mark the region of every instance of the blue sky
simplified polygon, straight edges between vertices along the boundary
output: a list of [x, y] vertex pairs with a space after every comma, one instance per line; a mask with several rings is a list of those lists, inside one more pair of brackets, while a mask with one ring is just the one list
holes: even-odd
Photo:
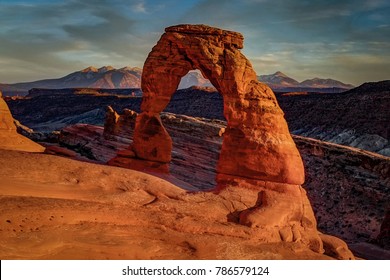
[[165, 27], [182, 23], [200, 23], [240, 32], [245, 36], [243, 52], [252, 63], [258, 75], [272, 73], [279, 70], [300, 81], [312, 77], [332, 78], [356, 85], [369, 81], [390, 80], [390, 1], [386, 0], [242, 0], [215, 0], [211, 1], [199, 0], [168, 0], [164, 1], [148, 0], [71, 0], [67, 1], [47, 0], [24, 1], [14, 0], [0, 0], [0, 83], [8, 83], [60, 77], [91, 65], [98, 67], [109, 64], [115, 67], [134, 66], [142, 67], [149, 52], [163, 32]]

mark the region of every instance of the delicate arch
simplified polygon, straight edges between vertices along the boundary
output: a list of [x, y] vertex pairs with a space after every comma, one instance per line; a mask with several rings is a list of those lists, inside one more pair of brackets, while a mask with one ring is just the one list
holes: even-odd
[[240, 33], [222, 30], [203, 25], [179, 25], [166, 28], [165, 32], [150, 53], [144, 64], [142, 79], [143, 101], [141, 107], [142, 113], [137, 117], [134, 135], [133, 149], [137, 157], [146, 160], [168, 163], [171, 159], [172, 141], [161, 122], [160, 114], [168, 104], [182, 77], [190, 70], [199, 69], [211, 82], [223, 96], [224, 108], [224, 115], [227, 121], [227, 128], [225, 132], [217, 169], [218, 174], [230, 175], [253, 179], [301, 185], [304, 181], [304, 169], [300, 155], [292, 139], [282, 112], [271, 89], [258, 81], [251, 64], [240, 51], [243, 46], [243, 37]]

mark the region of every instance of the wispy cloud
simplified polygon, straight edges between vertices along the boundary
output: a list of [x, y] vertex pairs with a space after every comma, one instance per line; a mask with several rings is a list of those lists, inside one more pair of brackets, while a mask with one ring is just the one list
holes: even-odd
[[136, 12], [143, 13], [147, 13], [146, 7], [145, 6], [145, 2], [143, 1], [141, 1], [133, 5], [133, 7]]

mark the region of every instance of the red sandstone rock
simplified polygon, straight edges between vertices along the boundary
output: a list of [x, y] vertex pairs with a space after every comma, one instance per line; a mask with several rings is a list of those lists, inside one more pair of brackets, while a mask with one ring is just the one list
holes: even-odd
[[0, 130], [16, 131], [16, 126], [15, 126], [13, 117], [6, 103], [2, 98], [0, 94]]
[[[164, 259], [168, 260], [215, 259], [330, 259], [328, 256], [314, 252], [304, 245], [308, 238], [304, 235], [299, 238], [299, 233], [302, 227], [295, 225], [292, 231], [288, 228], [269, 227], [265, 228], [247, 227], [228, 220], [235, 206], [245, 207], [241, 201], [240, 196], [253, 197], [251, 191], [232, 188], [236, 195], [229, 200], [220, 195], [210, 192], [189, 193], [159, 178], [127, 169], [83, 162], [45, 154], [36, 155], [3, 150], [0, 154], [0, 162], [7, 162], [0, 169], [0, 221], [1, 259]], [[298, 237], [297, 241], [287, 242], [292, 235]]]
[[108, 106], [106, 112], [104, 127], [104, 134], [105, 138], [109, 139], [113, 136], [121, 136], [126, 135], [129, 130], [133, 130], [135, 125], [135, 121], [138, 114], [134, 110], [124, 109], [123, 115], [120, 116], [111, 106]]
[[348, 248], [347, 244], [342, 240], [336, 237], [324, 234], [320, 234], [320, 237], [323, 243], [324, 250], [326, 255], [333, 257], [336, 259], [345, 260], [351, 260], [355, 259], [354, 255], [353, 254]]
[[0, 95], [0, 149], [15, 150], [33, 152], [43, 152], [45, 148], [40, 145], [21, 135], [17, 133], [16, 125], [15, 126], [13, 117], [6, 103]]
[[117, 131], [115, 130], [117, 126], [115, 125], [117, 124], [119, 119], [119, 115], [113, 110], [111, 106], [108, 106], [106, 112], [104, 127], [104, 136], [107, 137], [108, 137], [114, 134], [117, 134]]
[[[225, 186], [218, 190], [218, 194], [229, 201], [234, 201], [234, 211], [236, 215], [237, 222], [248, 227], [261, 229], [270, 228], [278, 229], [281, 240], [287, 242], [302, 242], [313, 251], [323, 253], [322, 242], [317, 233], [317, 223], [311, 206], [304, 189], [298, 185], [294, 185], [242, 178], [234, 176], [219, 174], [216, 179]], [[238, 199], [241, 203], [236, 203]]]
[[160, 117], [159, 113], [152, 113], [144, 112], [138, 116], [136, 122], [136, 130], [134, 131], [133, 148], [136, 154], [139, 158], [157, 162], [167, 163], [171, 161], [172, 140], [163, 125]]
[[224, 97], [224, 114], [228, 124], [226, 129], [218, 166], [218, 173], [268, 181], [300, 185], [304, 182], [304, 172], [301, 158], [289, 133], [286, 121], [271, 89], [257, 81], [257, 77], [250, 63], [240, 51], [243, 46], [243, 36], [239, 33], [227, 31], [202, 25], [180, 25], [167, 28], [165, 32], [146, 60], [142, 77], [143, 101], [141, 108], [143, 112], [137, 119], [134, 136], [134, 150], [137, 156], [143, 159], [162, 162], [169, 162], [172, 144], [171, 139], [162, 125], [159, 116], [169, 102], [181, 79], [189, 70], [198, 69], [207, 77]]
[[131, 154], [131, 151], [127, 153], [126, 153], [122, 151], [118, 152], [118, 156], [112, 159], [107, 162], [108, 165], [117, 166], [122, 166], [131, 167], [132, 170], [135, 170], [150, 173], [161, 173], [166, 174], [169, 172], [169, 168], [167, 163], [158, 162], [152, 161], [147, 161], [138, 159]]
[[67, 149], [63, 147], [55, 146], [47, 146], [44, 152], [47, 154], [58, 155], [67, 157], [71, 158], [75, 158], [79, 155], [77, 153], [71, 150]]

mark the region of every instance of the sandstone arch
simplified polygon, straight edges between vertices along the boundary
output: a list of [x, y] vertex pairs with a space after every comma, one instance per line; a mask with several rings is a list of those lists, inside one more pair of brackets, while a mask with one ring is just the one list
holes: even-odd
[[[165, 168], [171, 159], [172, 141], [161, 121], [160, 114], [168, 104], [182, 77], [191, 69], [199, 69], [213, 84], [223, 96], [224, 113], [227, 123], [217, 169], [217, 186], [210, 197], [216, 196], [224, 202], [220, 206], [226, 211], [225, 221], [239, 223], [264, 234], [260, 242], [275, 242], [275, 240], [298, 243], [316, 252], [323, 253], [323, 243], [317, 230], [316, 220], [305, 190], [300, 186], [304, 181], [304, 170], [301, 157], [292, 139], [282, 112], [271, 89], [258, 81], [251, 64], [240, 51], [243, 46], [243, 38], [241, 34], [201, 25], [179, 25], [166, 28], [164, 33], [145, 61], [142, 77], [143, 100], [141, 107], [141, 114], [137, 115], [133, 136], [133, 145], [127, 150], [121, 152], [108, 164], [136, 168], [142, 166], [142, 170]], [[327, 240], [330, 250], [340, 247], [341, 243]], [[199, 198], [203, 201], [205, 193], [197, 193], [190, 196]], [[209, 208], [219, 207], [212, 203]], [[111, 121], [117, 117], [113, 114]]]
[[258, 81], [251, 64], [240, 51], [243, 46], [243, 37], [240, 33], [222, 30], [203, 25], [179, 25], [166, 28], [165, 32], [150, 53], [144, 65], [142, 79], [143, 101], [141, 107], [142, 113], [137, 117], [134, 135], [133, 149], [137, 157], [146, 160], [160, 162], [169, 162], [171, 158], [172, 140], [163, 126], [159, 115], [168, 104], [181, 79], [189, 70], [198, 69], [207, 77], [222, 95], [224, 102], [224, 115], [228, 124], [225, 134], [217, 168], [218, 174], [264, 181], [301, 185], [304, 181], [304, 170], [302, 160], [291, 137], [283, 114], [271, 89]]

